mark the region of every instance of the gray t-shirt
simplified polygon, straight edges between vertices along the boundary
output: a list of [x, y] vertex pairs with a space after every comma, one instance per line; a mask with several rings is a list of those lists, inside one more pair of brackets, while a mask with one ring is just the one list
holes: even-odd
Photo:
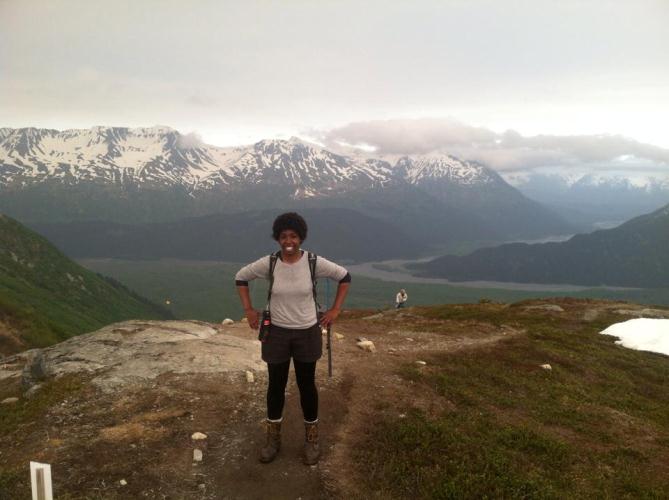
[[[311, 276], [308, 259], [308, 253], [305, 249], [299, 261], [292, 264], [285, 263], [281, 259], [277, 259], [274, 271], [274, 280], [270, 308], [272, 324], [286, 328], [300, 329], [309, 328], [317, 322], [316, 310], [313, 297]], [[265, 256], [239, 270], [235, 277], [236, 281], [248, 281], [258, 278], [269, 279], [270, 256]], [[317, 255], [315, 274], [316, 278], [329, 278], [340, 282], [348, 273], [346, 269]]]

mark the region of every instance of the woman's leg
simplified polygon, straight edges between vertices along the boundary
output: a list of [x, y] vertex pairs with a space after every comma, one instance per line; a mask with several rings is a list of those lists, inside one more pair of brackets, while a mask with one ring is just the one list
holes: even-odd
[[267, 393], [267, 418], [271, 421], [277, 421], [281, 419], [285, 400], [285, 390], [288, 378], [290, 364], [290, 360], [282, 363], [267, 363], [269, 379]]
[[315, 383], [315, 374], [316, 362], [300, 362], [294, 359], [294, 364], [297, 384], [300, 392], [300, 400], [305, 422], [315, 422], [318, 418], [318, 394]]

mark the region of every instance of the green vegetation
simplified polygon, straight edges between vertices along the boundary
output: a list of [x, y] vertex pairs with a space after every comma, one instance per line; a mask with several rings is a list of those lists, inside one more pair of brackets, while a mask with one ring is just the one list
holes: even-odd
[[[29, 399], [20, 397], [18, 402], [11, 405], [0, 405], [0, 437], [9, 437], [22, 427], [30, 426], [34, 422], [45, 419], [49, 410], [69, 398], [81, 393], [85, 388], [84, 380], [72, 375], [68, 375], [44, 382], [42, 388]], [[27, 491], [29, 499], [30, 485], [30, 475], [26, 473], [27, 462], [18, 463], [12, 463], [10, 468], [0, 470], [0, 499], [24, 498]], [[18, 395], [15, 389], [4, 387], [0, 393], [0, 399]], [[60, 494], [57, 498], [63, 498]]]
[[[234, 275], [243, 264], [216, 262], [169, 260], [151, 261], [129, 261], [112, 259], [88, 260], [78, 261], [84, 266], [95, 271], [112, 277], [156, 303], [165, 304], [166, 299], [170, 301], [169, 309], [178, 318], [211, 321], [220, 321], [225, 318], [240, 318], [243, 314], [234, 284]], [[649, 304], [669, 304], [669, 290], [611, 290], [595, 289], [578, 292], [533, 292], [486, 288], [474, 288], [448, 285], [389, 282], [354, 275], [351, 289], [345, 304], [346, 308], [365, 308], [382, 309], [394, 307], [395, 295], [400, 288], [407, 288], [410, 298], [409, 305], [426, 305], [477, 302], [482, 299], [510, 302], [536, 297], [552, 297], [569, 295], [573, 297], [627, 300]], [[260, 309], [264, 304], [266, 293], [266, 281], [250, 282], [254, 305]], [[319, 282], [319, 297], [324, 304], [327, 295], [332, 303], [337, 284], [331, 282], [327, 291], [325, 281]]]
[[[453, 332], [453, 322], [469, 321], [507, 325], [527, 331], [489, 347], [446, 353], [433, 352], [426, 367], [404, 366], [399, 374], [425, 392], [439, 410], [429, 414], [415, 408], [402, 419], [386, 414], [358, 449], [356, 458], [365, 486], [380, 498], [665, 498], [669, 487], [669, 385], [669, 357], [625, 349], [614, 344], [614, 339], [597, 333], [621, 317], [605, 316], [592, 323], [580, 322], [577, 315], [540, 314], [522, 309], [521, 305], [483, 304], [422, 309], [417, 313], [431, 320], [444, 320]], [[550, 372], [539, 367], [546, 362], [553, 366]]]
[[[8, 217], [0, 215], [0, 320], [16, 338], [14, 340], [29, 347], [48, 345], [75, 335], [94, 330], [112, 322], [133, 318], [168, 318], [170, 313], [128, 289], [115, 280], [98, 275], [76, 264], [62, 254], [43, 238]], [[4, 339], [0, 344], [0, 352], [9, 351], [8, 340]]]
[[[0, 409], [0, 435], [9, 435], [23, 424], [37, 420], [43, 417], [47, 410], [70, 396], [75, 394], [82, 390], [85, 386], [84, 382], [76, 376], [68, 375], [58, 378], [54, 378], [42, 383], [42, 388], [29, 398], [21, 397], [14, 405], [3, 405]], [[15, 396], [16, 390], [3, 395], [3, 397]]]

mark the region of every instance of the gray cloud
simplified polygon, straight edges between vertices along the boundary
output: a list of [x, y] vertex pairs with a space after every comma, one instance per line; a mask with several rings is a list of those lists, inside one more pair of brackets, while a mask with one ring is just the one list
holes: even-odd
[[183, 134], [179, 135], [177, 142], [177, 147], [180, 149], [193, 149], [205, 146], [199, 134], [192, 132], [191, 133]]
[[552, 167], [605, 170], [638, 169], [655, 170], [669, 174], [669, 149], [647, 144], [619, 135], [573, 135], [567, 136], [549, 135], [525, 136], [514, 130], [497, 133], [488, 129], [469, 125], [449, 119], [394, 120], [359, 122], [320, 132], [319, 139], [324, 143], [333, 147], [340, 143], [373, 145], [379, 155], [446, 153], [466, 159], [479, 161], [501, 171], [516, 171]]

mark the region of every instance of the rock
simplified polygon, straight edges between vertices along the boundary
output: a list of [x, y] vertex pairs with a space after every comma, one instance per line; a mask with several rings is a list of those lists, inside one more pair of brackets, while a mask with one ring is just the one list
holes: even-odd
[[414, 342], [414, 339], [409, 337], [407, 337], [406, 340], [410, 342]]
[[33, 397], [41, 388], [43, 384], [35, 384], [26, 391], [24, 395], [28, 399]]
[[224, 325], [225, 326], [234, 324], [234, 321], [232, 319], [228, 318], [227, 318], [222, 321], [222, 325]]
[[344, 335], [343, 335], [339, 333], [334, 333], [335, 337], [337, 340], [341, 340], [345, 338]]
[[121, 486], [126, 486], [128, 484], [126, 480], [125, 479], [121, 479], [119, 482]]
[[363, 340], [365, 341], [358, 341], [356, 345], [363, 350], [367, 351], [368, 352], [375, 352], [376, 350], [375, 346], [373, 342], [368, 340]]
[[191, 437], [194, 440], [203, 440], [207, 439], [207, 435], [203, 433], [199, 432], [195, 432]]
[[0, 380], [14, 374], [21, 377], [23, 387], [26, 391], [44, 377], [56, 377], [69, 374], [83, 374], [90, 378], [93, 385], [108, 394], [130, 387], [151, 386], [161, 374], [170, 373], [177, 375], [195, 373], [207, 374], [224, 373], [237, 374], [246, 370], [257, 371], [264, 369], [264, 364], [257, 354], [257, 341], [252, 338], [241, 338], [219, 334], [219, 330], [208, 323], [196, 321], [178, 321], [131, 320], [112, 324], [93, 332], [76, 336], [49, 347], [23, 352], [15, 365], [0, 370]]
[[21, 385], [26, 390], [33, 386], [39, 381], [44, 380], [48, 374], [47, 362], [42, 349], [35, 349], [30, 351], [26, 364], [24, 366], [21, 377]]
[[643, 317], [648, 318], [669, 318], [669, 311], [659, 309], [646, 308], [642, 309], [618, 309], [613, 312], [617, 314], [624, 315], [633, 316], [641, 318]]
[[584, 321], [589, 321], [587, 322], [594, 321], [599, 316], [600, 312], [599, 310], [595, 309], [589, 309], [584, 312], [583, 317], [582, 317]]
[[202, 450], [196, 448], [193, 452], [193, 461], [197, 462], [201, 462], [203, 459], [203, 454]]
[[552, 366], [549, 364], [544, 364], [540, 365], [540, 367], [545, 370], [551, 371], [552, 370]]
[[255, 379], [254, 377], [254, 373], [252, 371], [246, 370], [245, 373], [247, 382], [250, 383], [254, 383]]
[[378, 313], [373, 315], [363, 317], [362, 319], [365, 320], [373, 320], [383, 318], [383, 314], [382, 313]]
[[15, 397], [8, 397], [0, 402], [0, 404], [6, 405], [13, 404], [17, 402], [18, 402], [19, 398]]
[[355, 340], [358, 342], [364, 342], [368, 340], [364, 337], [359, 337]]
[[426, 362], [421, 360], [417, 360], [416, 362], [415, 360], [415, 364], [421, 366], [426, 366], [427, 363]]
[[240, 320], [241, 323], [248, 323], [248, 319], [246, 317], [242, 317]]
[[540, 305], [535, 305], [525, 306], [524, 309], [527, 310], [543, 310], [555, 312], [564, 312], [563, 308], [557, 305], [553, 304], [538, 304]]
[[198, 487], [200, 490], [204, 490], [206, 489], [206, 485], [204, 483], [200, 483], [199, 485], [198, 483]]

